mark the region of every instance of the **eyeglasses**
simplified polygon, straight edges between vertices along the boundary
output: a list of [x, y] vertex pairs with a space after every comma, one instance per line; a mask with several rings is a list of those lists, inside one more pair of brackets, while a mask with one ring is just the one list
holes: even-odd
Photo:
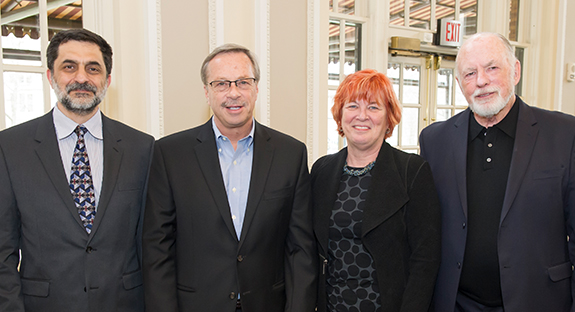
[[210, 86], [217, 92], [225, 92], [229, 90], [231, 86], [232, 83], [234, 83], [238, 89], [243, 90], [248, 90], [252, 88], [255, 84], [256, 80], [255, 78], [244, 78], [233, 81], [225, 80], [216, 80], [209, 83]]

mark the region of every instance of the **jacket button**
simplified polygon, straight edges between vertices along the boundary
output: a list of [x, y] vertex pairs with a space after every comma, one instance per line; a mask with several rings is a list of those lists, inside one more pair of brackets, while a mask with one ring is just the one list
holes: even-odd
[[236, 295], [235, 292], [231, 292], [229, 296], [231, 300], [232, 298], [232, 300], [235, 299], [236, 299]]
[[458, 269], [461, 269], [461, 262], [458, 262], [457, 265], [458, 265]]
[[94, 249], [90, 246], [89, 245], [86, 249], [87, 254], [88, 253], [91, 253], [93, 250]]
[[466, 228], [466, 224], [465, 221], [462, 225], [462, 228], [465, 229]]
[[244, 260], [243, 256], [241, 255], [240, 254], [237, 258], [238, 261], [241, 262]]

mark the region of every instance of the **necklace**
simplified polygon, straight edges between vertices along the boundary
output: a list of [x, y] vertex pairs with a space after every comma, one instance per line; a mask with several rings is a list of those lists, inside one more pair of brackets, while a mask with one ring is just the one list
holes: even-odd
[[374, 161], [370, 163], [365, 167], [361, 169], [350, 168], [346, 162], [343, 168], [343, 172], [346, 174], [353, 176], [361, 176], [365, 174], [371, 170], [374, 166], [375, 165], [375, 161]]

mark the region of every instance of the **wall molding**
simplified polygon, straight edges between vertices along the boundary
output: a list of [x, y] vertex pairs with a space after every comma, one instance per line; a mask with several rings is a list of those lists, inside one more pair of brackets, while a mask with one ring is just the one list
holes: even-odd
[[306, 143], [308, 150], [308, 163], [311, 165], [315, 159], [319, 158], [319, 148], [320, 150], [319, 142], [320, 130], [319, 132], [320, 118], [320, 59], [319, 52], [321, 51], [320, 46], [320, 24], [321, 20], [320, 15], [320, 0], [307, 0], [307, 77], [308, 81], [307, 86], [307, 134]]
[[147, 124], [148, 132], [158, 139], [165, 134], [164, 125], [165, 121], [164, 116], [163, 85], [162, 48], [162, 35], [161, 12], [161, 0], [147, 0], [147, 45], [148, 49], [146, 59], [149, 76], [146, 80], [147, 86], [148, 111], [147, 118]]
[[255, 21], [254, 28], [255, 46], [254, 53], [258, 56], [258, 60], [260, 67], [260, 76], [258, 100], [255, 111], [256, 111], [256, 119], [261, 123], [268, 126], [271, 126], [271, 100], [270, 91], [271, 87], [270, 74], [271, 70], [270, 61], [270, 0], [254, 0], [255, 11]]
[[224, 0], [209, 0], [209, 8], [208, 6], [209, 14], [209, 48], [210, 52], [220, 45], [224, 44], [224, 28], [225, 24], [224, 11]]

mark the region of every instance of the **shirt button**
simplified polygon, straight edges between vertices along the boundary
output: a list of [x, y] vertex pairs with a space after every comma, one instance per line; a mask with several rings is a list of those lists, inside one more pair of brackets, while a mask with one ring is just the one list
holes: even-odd
[[236, 216], [234, 215], [232, 215], [232, 219], [235, 220], [236, 218]]
[[487, 145], [490, 149], [493, 145], [492, 143], [488, 143]]
[[231, 292], [229, 296], [229, 298], [233, 300], [234, 299], [236, 299], [236, 295], [235, 292]]
[[235, 187], [231, 190], [235, 193], [236, 192], [236, 188]]
[[489, 164], [492, 160], [491, 158], [487, 158], [486, 160]]
[[224, 137], [222, 138], [224, 142], [225, 141], [228, 140]]
[[235, 165], [237, 165], [237, 161], [234, 160], [233, 163]]
[[221, 147], [220, 149], [219, 147], [218, 152], [221, 153], [222, 151]]

